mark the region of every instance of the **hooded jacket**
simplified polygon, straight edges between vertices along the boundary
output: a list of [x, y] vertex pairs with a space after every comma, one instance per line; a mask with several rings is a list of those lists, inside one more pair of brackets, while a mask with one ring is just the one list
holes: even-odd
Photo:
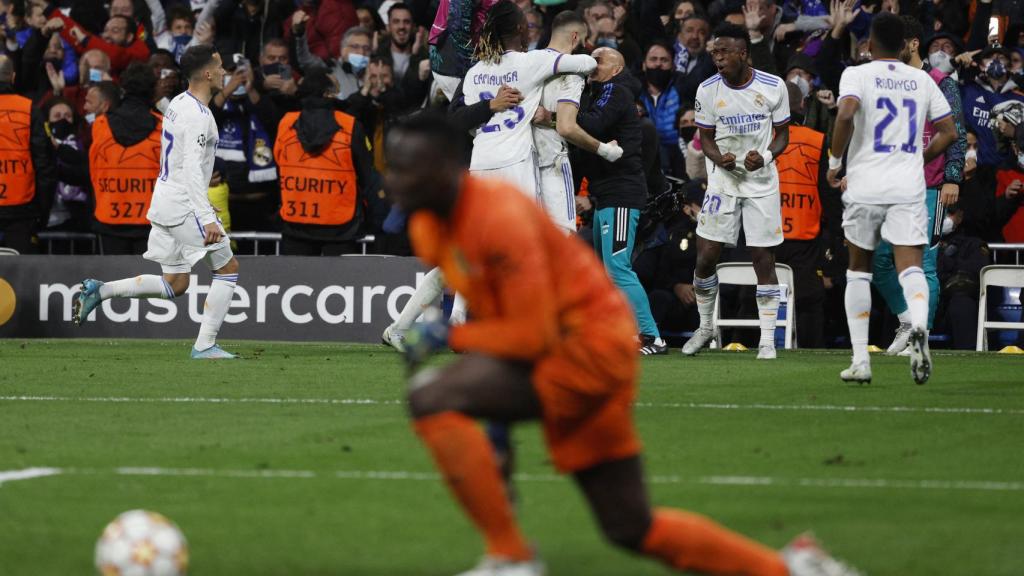
[[616, 139], [624, 154], [616, 163], [610, 163], [595, 155], [587, 154], [584, 174], [588, 179], [589, 192], [599, 208], [617, 207], [641, 209], [645, 206], [647, 198], [647, 188], [642, 159], [642, 129], [635, 103], [643, 88], [640, 81], [625, 70], [606, 82], [592, 82], [577, 119], [578, 126], [603, 143]]
[[[129, 95], [115, 108], [105, 114], [114, 139], [120, 146], [129, 147], [141, 142], [151, 135], [157, 126], [157, 119], [153, 114], [154, 110], [147, 102], [135, 96]], [[138, 226], [134, 225], [108, 225], [93, 219], [93, 228], [97, 233], [126, 238], [146, 238], [151, 227], [147, 225]], [[91, 188], [91, 180], [87, 175], [86, 182]], [[95, 202], [95, 195], [90, 195], [90, 202]], [[88, 150], [85, 150], [86, 165], [87, 167]]]
[[[354, 215], [348, 223], [338, 226], [324, 226], [283, 222], [283, 233], [299, 240], [321, 242], [344, 242], [353, 241], [357, 238], [364, 219], [369, 188], [376, 180], [373, 176], [372, 159], [369, 142], [361, 125], [357, 120], [353, 126], [351, 141], [351, 152], [356, 174], [358, 198]], [[301, 112], [293, 126], [303, 150], [311, 154], [318, 154], [331, 142], [335, 135], [341, 128], [334, 117], [336, 105], [333, 100], [321, 97], [307, 97], [302, 100]]]

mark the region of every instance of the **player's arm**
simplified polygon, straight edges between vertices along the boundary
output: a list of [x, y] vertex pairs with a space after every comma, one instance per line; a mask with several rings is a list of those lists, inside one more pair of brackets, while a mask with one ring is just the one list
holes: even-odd
[[714, 127], [706, 128], [700, 125], [698, 128], [702, 150], [706, 157], [716, 165], [726, 170], [731, 171], [735, 169], [736, 165], [736, 158], [734, 154], [730, 153], [722, 154], [716, 142], [716, 130]]
[[[502, 312], [502, 318], [474, 321], [451, 328], [449, 343], [453, 349], [473, 351], [510, 359], [533, 360], [543, 355], [555, 344], [558, 336], [554, 287], [549, 271], [548, 255], [542, 242], [538, 224], [528, 219], [515, 218], [516, 226], [501, 226], [502, 233], [487, 235], [485, 260], [489, 275], [498, 281], [494, 289], [498, 307]], [[494, 230], [493, 225], [480, 228]]]
[[954, 122], [957, 132], [957, 140], [945, 151], [945, 160], [944, 181], [940, 193], [940, 201], [943, 205], [948, 206], [957, 202], [963, 177], [967, 149], [966, 132], [959, 83], [948, 77], [943, 80], [939, 86], [951, 109]]
[[840, 188], [839, 173], [842, 168], [843, 158], [853, 133], [853, 120], [860, 106], [860, 98], [853, 96], [841, 97], [838, 106], [838, 110], [832, 136], [833, 140], [829, 154], [828, 184], [834, 188]]
[[554, 63], [550, 69], [544, 69], [545, 78], [560, 74], [578, 74], [586, 76], [595, 70], [597, 66], [597, 61], [591, 56], [584, 54], [580, 54], [576, 55], [572, 54], [565, 55], [559, 54], [555, 59]]
[[723, 154], [718, 147], [716, 140], [716, 117], [713, 106], [714, 98], [707, 87], [701, 85], [697, 90], [695, 102], [695, 122], [698, 127], [698, 131], [703, 153], [713, 164], [729, 171], [735, 170], [736, 165], [736, 158], [734, 154], [730, 153]]
[[206, 123], [193, 121], [188, 123], [183, 133], [183, 142], [173, 144], [183, 146], [183, 169], [186, 173], [183, 178], [187, 197], [195, 215], [199, 222], [207, 231], [207, 241], [211, 244], [208, 226], [212, 225], [216, 228], [216, 217], [215, 212], [209, 200], [208, 193], [209, 181], [204, 181], [203, 172], [200, 168], [205, 155], [207, 143], [206, 138]]
[[581, 128], [577, 122], [577, 118], [579, 110], [576, 102], [562, 101], [558, 103], [556, 118], [556, 129], [559, 135], [571, 143], [591, 153], [596, 154], [611, 162], [618, 160], [623, 152], [616, 142], [604, 143], [597, 140]]

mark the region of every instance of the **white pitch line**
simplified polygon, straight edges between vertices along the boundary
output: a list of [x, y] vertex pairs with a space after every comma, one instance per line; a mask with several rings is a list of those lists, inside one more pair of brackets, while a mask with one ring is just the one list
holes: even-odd
[[[672, 409], [785, 411], [801, 411], [895, 413], [989, 415], [1024, 415], [1024, 409], [1011, 409], [980, 407], [925, 407], [903, 406], [866, 406], [817, 404], [768, 404], [758, 403], [748, 404], [726, 403], [665, 403], [639, 402], [634, 405], [639, 408]], [[362, 398], [271, 398], [173, 397], [78, 397], [23, 395], [10, 396], [0, 396], [0, 401], [21, 402], [74, 402], [107, 403], [236, 404], [338, 405], [404, 405], [402, 400], [382, 400]]]
[[[438, 473], [396, 470], [386, 471], [342, 470], [338, 471], [213, 469], [201, 468], [121, 467], [110, 469], [82, 468], [58, 468], [48, 467], [6, 471], [0, 471], [0, 483], [5, 480], [23, 480], [61, 474], [74, 475], [102, 475], [164, 477], [205, 477], [239, 479], [314, 479], [318, 478], [359, 481], [441, 481]], [[1007, 481], [959, 480], [870, 479], [856, 478], [792, 478], [753, 476], [719, 476], [683, 477], [676, 475], [654, 475], [647, 478], [650, 484], [773, 487], [847, 489], [930, 490], [997, 492], [1024, 492], [1024, 482]], [[514, 481], [526, 483], [546, 483], [564, 481], [567, 477], [551, 474], [521, 474], [514, 474]]]
[[19, 470], [0, 471], [0, 487], [6, 482], [32, 479], [60, 474], [62, 470], [58, 468], [44, 467], [35, 467]]

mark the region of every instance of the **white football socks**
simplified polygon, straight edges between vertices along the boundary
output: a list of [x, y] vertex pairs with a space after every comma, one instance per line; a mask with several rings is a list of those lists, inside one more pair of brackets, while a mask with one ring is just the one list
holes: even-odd
[[903, 325], [909, 326], [912, 324], [912, 320], [911, 315], [909, 309], [909, 305], [907, 309], [896, 315], [902, 326]]
[[425, 310], [436, 302], [443, 292], [444, 286], [444, 279], [440, 268], [433, 268], [422, 279], [416, 290], [402, 310], [394, 326], [399, 332], [404, 332], [410, 329], [416, 320]]
[[455, 293], [453, 300], [452, 308], [449, 319], [449, 324], [455, 326], [465, 324], [467, 317], [467, 304], [463, 296], [459, 293]]
[[697, 306], [700, 317], [700, 329], [713, 330], [713, 325], [714, 305], [718, 295], [719, 285], [717, 274], [714, 274], [708, 278], [700, 278], [694, 275], [694, 286]]
[[213, 280], [204, 305], [204, 312], [198, 336], [195, 343], [194, 348], [199, 351], [203, 351], [215, 345], [217, 335], [223, 321], [229, 310], [238, 277], [237, 273], [232, 274], [213, 274]]
[[922, 269], [916, 266], [911, 266], [899, 274], [899, 281], [903, 289], [904, 297], [907, 303], [911, 326], [915, 329], [927, 330], [929, 306], [929, 291], [926, 278]]
[[845, 304], [854, 363], [869, 362], [868, 347], [869, 328], [871, 309], [871, 285], [872, 273], [847, 270], [847, 284], [845, 292]]
[[781, 293], [779, 284], [758, 284], [756, 288], [756, 300], [759, 314], [760, 332], [760, 337], [759, 346], [763, 347], [767, 346], [774, 347], [776, 326]]
[[133, 278], [128, 278], [104, 283], [99, 289], [100, 298], [104, 300], [115, 297], [173, 299], [174, 293], [170, 286], [160, 275], [141, 275]]

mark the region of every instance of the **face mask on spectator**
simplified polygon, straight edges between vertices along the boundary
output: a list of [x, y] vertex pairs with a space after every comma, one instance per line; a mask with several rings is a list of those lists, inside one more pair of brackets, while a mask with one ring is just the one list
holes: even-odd
[[807, 80], [803, 76], [797, 75], [790, 81], [798, 87], [803, 97], [805, 100], [810, 92], [811, 87]]
[[369, 57], [356, 53], [350, 53], [347, 58], [347, 61], [353, 69], [354, 72], [359, 73], [367, 67], [369, 62]]
[[55, 139], [61, 141], [67, 139], [73, 132], [73, 125], [71, 121], [66, 119], [51, 123], [50, 124], [50, 132]]
[[601, 47], [606, 47], [614, 49], [618, 49], [618, 43], [616, 38], [598, 38], [596, 42], [596, 46]]
[[928, 58], [929, 64], [934, 68], [945, 74], [950, 74], [954, 71], [952, 60], [949, 54], [942, 50], [938, 50], [938, 51], [931, 53]]
[[1019, 168], [1024, 166], [1024, 152], [1022, 152], [1017, 154], [1017, 164]]
[[687, 143], [691, 141], [697, 129], [694, 125], [689, 127], [684, 127], [679, 129], [680, 138]]
[[969, 149], [966, 151], [965, 158], [967, 160], [972, 160], [976, 161], [977, 159], [977, 150], [975, 149]]
[[645, 71], [645, 78], [650, 84], [660, 89], [667, 87], [671, 80], [672, 71], [659, 68], [653, 68]]
[[93, 124], [96, 118], [96, 114], [94, 113], [89, 113], [84, 116], [85, 120], [89, 125]]
[[192, 35], [185, 34], [181, 35], [172, 36], [172, 40], [175, 47], [181, 47], [183, 50], [190, 43], [192, 39]]
[[1007, 72], [1005, 67], [1001, 60], [993, 59], [987, 67], [985, 71], [988, 78], [998, 80], [1005, 78]]
[[941, 232], [941, 236], [945, 237], [949, 235], [954, 231], [955, 231], [956, 225], [953, 219], [947, 215], [944, 218], [942, 225]]

